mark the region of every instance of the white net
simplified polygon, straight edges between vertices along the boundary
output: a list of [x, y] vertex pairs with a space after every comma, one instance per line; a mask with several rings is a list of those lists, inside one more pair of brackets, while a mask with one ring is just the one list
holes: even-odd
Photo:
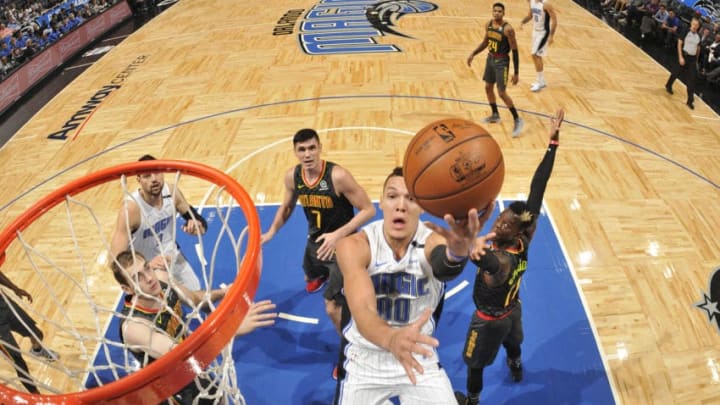
[[[175, 187], [161, 199], [170, 201], [164, 214], [159, 215], [138, 201], [136, 176], [122, 177], [64, 197], [62, 203], [47, 209], [14, 234], [15, 238], [5, 249], [5, 262], [0, 269], [18, 288], [32, 295], [32, 303], [9, 288], [3, 288], [0, 301], [0, 347], [9, 366], [0, 370], [0, 381], [7, 387], [20, 392], [39, 392], [43, 395], [74, 393], [106, 386], [136, 373], [153, 357], [163, 358], [155, 348], [164, 339], [171, 339], [182, 348], [181, 343], [194, 333], [225, 300], [213, 301], [212, 297], [220, 291], [243, 290], [234, 304], [248, 306], [257, 284], [239, 287], [236, 281], [247, 252], [247, 227], [250, 222], [237, 199], [220, 184], [178, 171], [166, 176]], [[234, 339], [220, 333], [210, 336], [210, 342], [202, 344], [203, 350], [217, 348], [208, 361], [194, 361], [194, 355], [162, 373], [181, 376], [189, 373], [196, 376], [174, 399], [183, 403], [244, 403], [237, 381], [233, 355]], [[129, 250], [135, 254], [147, 249], [137, 240], [143, 237], [159, 248], [159, 255], [167, 270], [167, 287], [160, 295], [152, 296], [145, 294], [135, 278], [130, 278], [124, 294], [110, 267], [113, 261], [108, 253], [118, 231], [130, 237]], [[203, 235], [186, 234], [181, 228], [188, 222], [179, 216], [175, 207], [179, 197], [204, 208], [197, 210], [207, 222], [207, 232]], [[162, 340], [152, 337], [144, 344], [130, 346], [123, 341], [120, 324], [128, 322], [145, 323], [147, 328], [160, 332]], [[133, 206], [140, 207], [141, 223], [147, 230], [133, 232], [131, 221], [125, 220], [125, 227], [115, 218], [133, 217]], [[190, 269], [200, 286], [185, 290], [190, 283], [179, 275], [178, 266]], [[182, 302], [196, 296], [195, 304], [172, 306], [170, 291], [174, 291]], [[192, 200], [206, 191], [206, 203]], [[239, 319], [222, 320], [239, 324]], [[159, 277], [166, 270], [155, 270]]]

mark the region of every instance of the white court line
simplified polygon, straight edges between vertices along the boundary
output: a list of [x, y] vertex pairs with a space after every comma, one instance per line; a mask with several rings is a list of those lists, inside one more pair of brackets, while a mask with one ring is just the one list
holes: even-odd
[[77, 65], [71, 66], [64, 69], [62, 70], [66, 71], [70, 70], [84, 67], [92, 65], [92, 64], [96, 62], [90, 62], [92, 63], [88, 63]]
[[284, 319], [297, 322], [311, 324], [318, 324], [319, 320], [316, 318], [306, 317], [294, 315], [282, 312], [278, 312], [278, 318]]
[[107, 42], [112, 41], [118, 39], [123, 39], [128, 37], [130, 35], [128, 34], [129, 35], [125, 35], [114, 37], [108, 38], [103, 40], [102, 42]]
[[450, 290], [445, 293], [445, 297], [443, 298], [447, 299], [451, 297], [456, 294], [469, 285], [469, 282], [466, 280], [462, 280], [458, 285], [454, 287]]

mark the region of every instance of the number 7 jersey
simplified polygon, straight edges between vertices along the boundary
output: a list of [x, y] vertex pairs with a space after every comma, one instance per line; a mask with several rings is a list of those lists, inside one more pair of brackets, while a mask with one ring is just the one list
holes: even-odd
[[[405, 254], [400, 260], [395, 260], [394, 255], [383, 234], [383, 220], [378, 220], [361, 229], [368, 237], [371, 254], [371, 261], [367, 270], [376, 294], [378, 315], [394, 327], [402, 327], [418, 319], [426, 307], [435, 310], [444, 292], [444, 283], [435, 278], [424, 253], [425, 240], [433, 232], [420, 221], [412, 242]], [[351, 321], [344, 334], [349, 343], [371, 349], [382, 350], [361, 335], [355, 323]], [[422, 327], [421, 332], [426, 335], [433, 335], [435, 327], [433, 317]]]

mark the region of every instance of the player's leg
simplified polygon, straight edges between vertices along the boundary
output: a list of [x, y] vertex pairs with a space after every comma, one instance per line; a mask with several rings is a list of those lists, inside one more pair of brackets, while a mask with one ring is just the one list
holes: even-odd
[[41, 343], [44, 338], [44, 334], [37, 326], [35, 320], [26, 313], [23, 308], [13, 301], [8, 299], [9, 306], [8, 309], [10, 315], [8, 322], [11, 330], [22, 336], [31, 339], [32, 347], [30, 352], [33, 356], [44, 359], [48, 361], [56, 361], [60, 356], [54, 351], [48, 348], [44, 347]]
[[306, 291], [309, 293], [314, 293], [319, 292], [326, 283], [329, 276], [329, 272], [327, 267], [327, 263], [320, 260], [317, 256], [317, 250], [321, 245], [308, 239], [303, 260], [303, 270], [305, 274], [306, 286]]
[[396, 395], [396, 386], [385, 384], [379, 384], [377, 378], [371, 378], [355, 375], [345, 374], [343, 378], [338, 380], [338, 384], [333, 405], [384, 405], [391, 397]]
[[468, 368], [466, 386], [468, 403], [474, 405], [479, 402], [480, 393], [483, 387], [483, 368], [492, 364], [506, 335], [510, 331], [511, 323], [504, 320], [488, 320], [478, 317], [477, 313], [474, 313], [467, 334], [463, 354], [463, 358]]
[[519, 116], [512, 99], [507, 92], [507, 85], [509, 78], [509, 59], [505, 59], [502, 63], [497, 63], [497, 74], [501, 79], [497, 81], [498, 92], [513, 116], [514, 124], [512, 135], [514, 137], [518, 137], [524, 125], [524, 121]]
[[494, 87], [497, 80], [495, 67], [494, 65], [493, 58], [488, 58], [485, 66], [485, 70], [483, 75], [483, 79], [485, 83], [485, 90], [488, 102], [491, 108], [491, 115], [481, 120], [485, 123], [496, 123], [500, 121], [499, 113], [497, 108], [496, 95], [495, 97]]
[[507, 319], [511, 320], [512, 324], [510, 331], [503, 342], [507, 357], [506, 362], [511, 374], [511, 378], [516, 382], [520, 382], [523, 377], [523, 373], [521, 357], [521, 344], [524, 338], [521, 313], [521, 304], [519, 303], [512, 313]]
[[19, 347], [12, 333], [12, 324], [15, 319], [15, 315], [11, 311], [8, 305], [12, 300], [5, 301], [5, 297], [0, 297], [0, 353], [13, 362], [16, 373], [26, 390], [31, 393], [40, 393], [35, 385], [29, 371], [27, 364], [19, 351]]
[[547, 42], [549, 38], [549, 33], [546, 31], [533, 31], [532, 42], [532, 57], [536, 72], [536, 81], [531, 86], [531, 91], [536, 92], [547, 86], [544, 78], [544, 71], [543, 58], [546, 54], [547, 46]]
[[325, 301], [326, 312], [334, 325], [338, 335], [342, 336], [341, 329], [341, 318], [342, 306], [345, 302], [345, 298], [342, 294], [343, 282], [343, 277], [335, 261], [327, 266], [329, 274], [327, 286], [323, 294]]

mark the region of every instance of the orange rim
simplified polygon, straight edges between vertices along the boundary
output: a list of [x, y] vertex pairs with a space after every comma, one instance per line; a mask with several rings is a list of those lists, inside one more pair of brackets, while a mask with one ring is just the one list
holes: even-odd
[[260, 224], [254, 204], [245, 190], [230, 176], [209, 166], [194, 162], [175, 160], [154, 160], [128, 163], [100, 170], [73, 181], [56, 190], [40, 200], [22, 214], [0, 233], [0, 258], [18, 234], [46, 212], [63, 201], [66, 196], [73, 195], [122, 176], [129, 176], [149, 171], [178, 172], [203, 179], [225, 188], [236, 200], [246, 216], [249, 232], [246, 252], [238, 270], [238, 275], [222, 301], [200, 326], [173, 350], [147, 366], [125, 377], [105, 385], [76, 393], [42, 395], [25, 393], [0, 384], [0, 403], [21, 403], [78, 404], [112, 403], [123, 404], [158, 403], [173, 395], [192, 380], [197, 375], [193, 370], [198, 364], [204, 369], [211, 363], [234, 336], [255, 295], [260, 276]]

